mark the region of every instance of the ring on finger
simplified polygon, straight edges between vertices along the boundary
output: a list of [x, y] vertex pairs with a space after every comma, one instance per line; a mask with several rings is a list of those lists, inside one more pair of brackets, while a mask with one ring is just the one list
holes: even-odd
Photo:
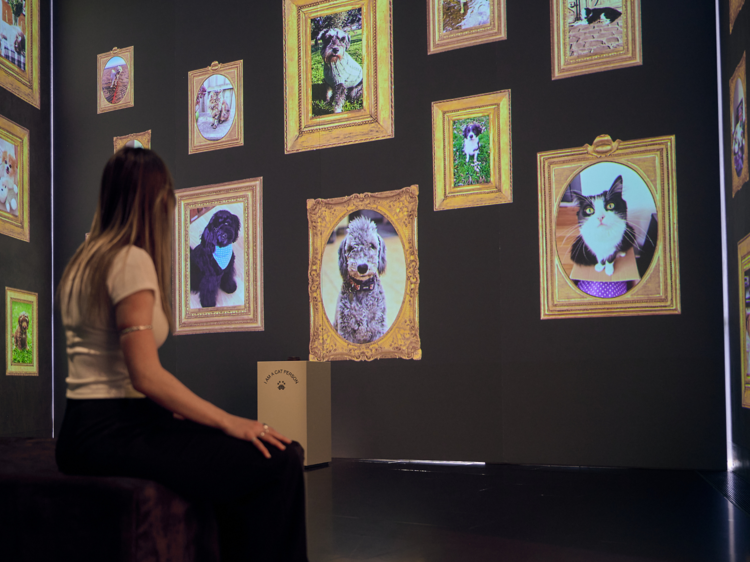
[[267, 432], [269, 430], [269, 426], [268, 425], [264, 423], [263, 426], [265, 432]]
[[259, 435], [259, 437], [261, 437], [265, 436], [265, 430], [263, 433], [262, 431]]

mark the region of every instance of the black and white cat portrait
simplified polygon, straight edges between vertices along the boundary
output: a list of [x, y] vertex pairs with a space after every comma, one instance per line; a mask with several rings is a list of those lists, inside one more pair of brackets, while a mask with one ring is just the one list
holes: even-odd
[[574, 194], [579, 206], [577, 211], [579, 235], [571, 246], [570, 255], [574, 263], [585, 266], [594, 266], [597, 272], [603, 271], [610, 276], [614, 274], [614, 263], [617, 257], [623, 257], [629, 249], [638, 245], [633, 226], [628, 221], [628, 206], [622, 195], [623, 187], [623, 178], [620, 174], [608, 189], [596, 195], [583, 195], [579, 193]]
[[598, 22], [606, 24], [612, 23], [621, 17], [622, 13], [617, 9], [610, 7], [603, 7], [599, 8], [584, 8], [582, 16], [582, 20], [574, 23], [574, 25], [590, 25]]

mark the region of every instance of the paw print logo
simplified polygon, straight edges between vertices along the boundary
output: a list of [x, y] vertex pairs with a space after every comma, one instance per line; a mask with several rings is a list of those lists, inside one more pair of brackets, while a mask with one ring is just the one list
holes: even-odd
[[277, 386], [279, 390], [284, 390], [285, 388], [285, 383], [282, 379], [277, 382]]

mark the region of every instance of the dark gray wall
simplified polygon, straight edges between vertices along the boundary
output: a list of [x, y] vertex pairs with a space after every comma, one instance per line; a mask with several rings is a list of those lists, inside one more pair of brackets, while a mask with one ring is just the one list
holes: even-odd
[[[51, 215], [50, 60], [50, 6], [48, 1], [40, 1], [40, 80], [41, 108], [38, 109], [0, 87], [0, 114], [29, 130], [30, 162], [29, 178], [30, 182], [30, 243], [0, 235], [0, 317], [3, 323], [2, 331], [5, 335], [0, 344], [3, 370], [0, 374], [0, 437], [50, 437], [52, 433], [52, 357], [50, 353], [52, 338], [52, 292], [51, 285], [52, 267]], [[38, 346], [39, 376], [5, 376], [6, 350], [10, 337], [6, 332], [5, 286], [38, 293]]]
[[[221, 1], [222, 21], [210, 23], [204, 2], [130, 2], [112, 10], [93, 1], [71, 0], [59, 7], [55, 23], [57, 130], [69, 133], [56, 136], [56, 276], [87, 230], [97, 197], [99, 175], [111, 151], [112, 136], [153, 129], [153, 148], [165, 158], [181, 188], [259, 176], [264, 177], [265, 332], [171, 337], [162, 351], [163, 364], [198, 393], [237, 414], [256, 416], [256, 361], [306, 357], [309, 341], [306, 200], [420, 185], [419, 225], [421, 361], [338, 362], [333, 365], [333, 444], [337, 457], [442, 459], [544, 464], [700, 468], [723, 468], [725, 459], [720, 236], [713, 8], [711, 3], [643, 2], [644, 66], [551, 82], [548, 4], [508, 2], [508, 41], [427, 56], [425, 2], [393, 0], [393, 46], [396, 135], [394, 139], [291, 155], [283, 154], [282, 2]], [[540, 321], [536, 153], [584, 145], [603, 132], [624, 140], [676, 134], [682, 315]], [[433, 212], [430, 102], [509, 88], [512, 92], [514, 203], [504, 206]], [[245, 60], [245, 146], [188, 156], [187, 73], [212, 63]], [[136, 108], [96, 115], [96, 54], [135, 44]], [[58, 385], [65, 374], [61, 338], [57, 338]]]

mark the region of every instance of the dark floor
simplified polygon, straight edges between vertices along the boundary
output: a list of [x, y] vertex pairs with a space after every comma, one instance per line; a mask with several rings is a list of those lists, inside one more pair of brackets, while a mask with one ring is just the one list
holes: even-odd
[[307, 471], [309, 544], [310, 562], [353, 561], [411, 562], [484, 561], [538, 562], [660, 562], [665, 561], [750, 562], [750, 514], [726, 499], [720, 491], [724, 473], [703, 474], [693, 471], [528, 467], [500, 465], [476, 466], [445, 466], [402, 462], [382, 463], [336, 459], [330, 466]]

